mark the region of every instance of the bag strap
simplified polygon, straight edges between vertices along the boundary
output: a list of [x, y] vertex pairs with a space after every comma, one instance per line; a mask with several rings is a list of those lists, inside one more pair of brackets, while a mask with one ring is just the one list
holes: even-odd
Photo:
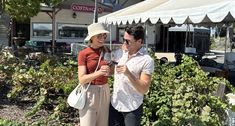
[[[98, 69], [103, 53], [103, 50], [102, 50], [100, 55], [99, 58], [97, 66], [94, 72], [96, 72]], [[84, 90], [87, 91], [91, 83], [91, 80], [88, 84], [87, 88]]]

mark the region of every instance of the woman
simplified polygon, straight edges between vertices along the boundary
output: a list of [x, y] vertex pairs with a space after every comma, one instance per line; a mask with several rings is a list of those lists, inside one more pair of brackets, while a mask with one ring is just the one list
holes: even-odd
[[108, 32], [101, 23], [94, 23], [88, 26], [88, 36], [84, 40], [89, 41], [90, 45], [79, 53], [78, 58], [78, 76], [80, 84], [84, 85], [86, 87], [89, 82], [91, 82], [91, 84], [88, 89], [87, 94], [87, 98], [85, 107], [81, 110], [79, 110], [80, 121], [80, 125], [83, 126], [108, 126], [108, 116], [109, 110], [110, 96], [110, 92], [108, 84], [107, 84], [109, 72], [110, 72], [110, 68], [104, 60], [102, 56], [97, 70], [96, 72], [95, 70], [98, 64], [99, 58], [99, 57], [103, 55], [103, 54], [105, 50], [103, 46]]

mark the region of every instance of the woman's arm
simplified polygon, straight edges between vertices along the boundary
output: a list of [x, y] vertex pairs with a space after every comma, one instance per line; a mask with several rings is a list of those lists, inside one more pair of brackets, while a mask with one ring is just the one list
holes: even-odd
[[78, 77], [80, 84], [83, 84], [81, 85], [88, 83], [93, 80], [99, 77], [99, 76], [103, 76], [110, 72], [110, 70], [109, 66], [105, 65], [102, 65], [100, 69], [93, 73], [87, 74], [86, 67], [87, 66], [78, 66]]

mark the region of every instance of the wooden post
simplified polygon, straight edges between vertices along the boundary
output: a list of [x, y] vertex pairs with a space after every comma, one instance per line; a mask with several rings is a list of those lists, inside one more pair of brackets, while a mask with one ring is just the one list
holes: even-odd
[[218, 86], [215, 96], [219, 97], [219, 98], [223, 99], [226, 87], [227, 86], [223, 83], [220, 83]]
[[55, 19], [56, 21], [55, 15], [56, 17], [55, 7], [52, 7], [53, 11], [52, 9], [52, 52], [54, 55], [55, 51]]

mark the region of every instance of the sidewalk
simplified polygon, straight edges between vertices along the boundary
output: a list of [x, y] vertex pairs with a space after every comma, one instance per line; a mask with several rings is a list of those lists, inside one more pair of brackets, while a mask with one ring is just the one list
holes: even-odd
[[216, 54], [220, 54], [218, 55], [223, 54], [226, 52], [223, 50], [211, 50], [209, 51]]

